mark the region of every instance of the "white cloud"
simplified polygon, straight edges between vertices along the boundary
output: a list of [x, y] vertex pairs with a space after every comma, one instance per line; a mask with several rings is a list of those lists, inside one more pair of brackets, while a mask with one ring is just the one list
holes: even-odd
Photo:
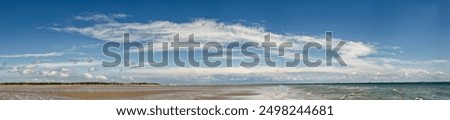
[[19, 76], [28, 75], [35, 75], [45, 77], [64, 78], [66, 78], [72, 76], [70, 75], [75, 73], [75, 71], [70, 69], [65, 68], [51, 69], [46, 69], [41, 67], [37, 64], [26, 64], [28, 65], [23, 65], [15, 67], [10, 68], [7, 72], [12, 73], [18, 73], [21, 75]]
[[49, 70], [51, 71], [44, 70], [43, 72], [42, 70], [40, 75], [44, 76], [45, 77], [53, 77], [66, 78], [70, 77], [72, 73], [67, 71], [57, 70]]
[[449, 78], [449, 74], [445, 73], [441, 71], [438, 71], [434, 74], [437, 76], [443, 78]]
[[[101, 40], [110, 41], [123, 42], [123, 33], [129, 32], [131, 41], [150, 41], [155, 42], [155, 50], [161, 50], [161, 42], [173, 41], [173, 36], [178, 33], [180, 34], [180, 39], [185, 40], [188, 35], [194, 33], [196, 41], [203, 43], [211, 41], [222, 43], [227, 43], [236, 41], [247, 42], [255, 42], [259, 43], [264, 41], [264, 36], [270, 33], [271, 37], [271, 41], [276, 42], [279, 44], [283, 42], [295, 42], [296, 46], [301, 46], [305, 43], [311, 41], [320, 43], [325, 46], [325, 41], [323, 37], [300, 35], [292, 35], [280, 34], [266, 31], [263, 27], [257, 26], [246, 26], [239, 24], [227, 24], [215, 21], [215, 20], [199, 19], [191, 22], [181, 23], [175, 23], [168, 21], [158, 21], [146, 23], [107, 23], [97, 24], [87, 27], [74, 27], [52, 28], [54, 30], [73, 33], [77, 33]], [[362, 61], [358, 57], [363, 57], [377, 52], [376, 47], [372, 45], [356, 41], [343, 40], [336, 38], [334, 39], [335, 45], [340, 41], [347, 41], [347, 44], [341, 49], [340, 53], [347, 62], [351, 64], [360, 64]], [[295, 47], [291, 50], [301, 51], [301, 47]]]
[[134, 80], [134, 78], [130, 76], [122, 76], [121, 79], [124, 80]]
[[74, 17], [75, 20], [86, 21], [91, 21], [104, 22], [108, 22], [112, 23], [113, 22], [117, 22], [116, 19], [119, 19], [129, 17], [129, 15], [123, 14], [113, 14], [109, 15], [101, 14], [92, 14], [90, 15], [78, 16]]
[[24, 54], [8, 55], [0, 55], [0, 58], [16, 58], [31, 57], [50, 57], [61, 56], [65, 53], [61, 52], [51, 52], [47, 53], [33, 54]]
[[8, 72], [17, 73], [25, 74], [29, 74], [33, 73], [35, 68], [37, 68], [37, 65], [33, 64], [28, 64], [30, 65], [25, 65], [16, 67], [8, 70]]
[[[305, 70], [302, 68], [297, 69], [293, 68], [284, 68], [262, 67], [257, 68], [175, 68], [153, 69], [130, 69], [119, 72], [115, 71], [109, 71], [104, 73], [109, 73], [113, 79], [115, 75], [128, 75], [133, 76], [134, 81], [141, 81], [167, 83], [197, 83], [201, 82], [216, 83], [233, 83], [244, 82], [267, 83], [279, 83], [292, 82], [296, 83], [307, 82], [385, 82], [400, 81], [404, 82], [427, 81], [444, 81], [450, 79], [445, 72], [433, 72], [417, 69], [385, 70], [373, 71], [369, 73], [365, 71], [358, 71], [354, 69], [326, 68], [312, 69]], [[124, 76], [120, 81], [126, 81]]]
[[[176, 33], [180, 33], [180, 39], [190, 34], [195, 33], [196, 39], [201, 40], [228, 41], [240, 40], [261, 41], [263, 40], [263, 36], [269, 32], [264, 31], [264, 28], [255, 26], [256, 27], [249, 27], [238, 24], [226, 24], [217, 22], [213, 20], [208, 20], [200, 19], [195, 21], [186, 23], [175, 23], [167, 21], [158, 21], [146, 23], [109, 23], [97, 24], [89, 27], [79, 28], [75, 27], [53, 28], [52, 29], [59, 31], [78, 33], [92, 37], [97, 39], [109, 41], [116, 41], [120, 42], [123, 41], [122, 36], [125, 31], [131, 33], [131, 40], [134, 41], [141, 40], [148, 41], [146, 40], [159, 41], [167, 41], [171, 40]], [[273, 36], [282, 37], [277, 34], [273, 34]]]
[[103, 80], [109, 80], [107, 79], [109, 78], [104, 75], [94, 75], [90, 73], [84, 73], [83, 76], [88, 79]]
[[90, 72], [96, 71], [98, 70], [94, 67], [91, 67], [87, 70]]
[[60, 76], [64, 78], [71, 76], [67, 73], [60, 73]]
[[91, 74], [89, 73], [85, 73], [82, 75], [86, 78], [91, 79], [95, 77]]
[[93, 62], [62, 62], [46, 63], [40, 63], [36, 65], [40, 65], [38, 66], [45, 68], [52, 68], [69, 67], [75, 67], [86, 66], [90, 66], [101, 65], [101, 62], [100, 61], [97, 61]]
[[42, 74], [44, 76], [54, 76], [58, 74], [58, 72], [56, 71], [43, 71]]
[[449, 65], [450, 62], [448, 60], [440, 59], [425, 60], [421, 61], [415, 60], [404, 60], [392, 58], [378, 57], [377, 58], [373, 57], [370, 57], [365, 59], [367, 61], [377, 61], [392, 64], [401, 64], [418, 65], [428, 65], [432, 64], [439, 65]]
[[421, 64], [423, 63], [424, 64], [441, 64], [446, 65], [447, 64], [448, 66], [449, 62], [448, 60], [439, 59], [435, 59], [435, 60], [421, 61], [420, 63], [420, 61], [416, 63]]
[[98, 75], [94, 78], [96, 79], [103, 80], [108, 80], [108, 78], [104, 75]]

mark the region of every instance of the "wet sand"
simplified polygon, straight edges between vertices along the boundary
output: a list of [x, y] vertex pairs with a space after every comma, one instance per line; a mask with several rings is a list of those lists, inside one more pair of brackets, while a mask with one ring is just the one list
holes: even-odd
[[7, 99], [18, 100], [22, 99], [31, 100], [53, 99], [84, 100], [146, 100], [144, 99], [153, 100], [175, 100], [179, 99], [188, 100], [206, 100], [239, 99], [243, 97], [253, 96], [260, 94], [255, 91], [260, 86], [243, 86], [221, 85], [190, 86], [170, 86], [148, 85], [0, 85], [0, 99], [7, 100]]

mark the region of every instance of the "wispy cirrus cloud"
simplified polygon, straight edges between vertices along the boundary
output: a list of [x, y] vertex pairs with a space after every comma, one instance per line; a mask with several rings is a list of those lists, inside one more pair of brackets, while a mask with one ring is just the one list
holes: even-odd
[[[228, 43], [236, 41], [245, 42], [256, 42], [258, 43], [264, 41], [264, 36], [270, 33], [272, 41], [277, 43], [288, 42], [293, 42], [300, 46], [307, 42], [317, 42], [324, 45], [325, 43], [324, 37], [302, 35], [284, 34], [277, 33], [266, 31], [262, 26], [247, 26], [240, 24], [228, 24], [209, 19], [198, 19], [191, 22], [181, 23], [176, 23], [168, 21], [157, 21], [146, 23], [106, 23], [96, 24], [86, 27], [54, 27], [49, 29], [57, 31], [64, 32], [75, 33], [106, 41], [110, 41], [123, 42], [123, 33], [127, 32], [131, 34], [130, 41], [150, 41], [155, 43], [155, 45], [161, 45], [160, 42], [168, 42], [173, 41], [173, 35], [179, 33], [182, 40], [188, 35], [195, 33], [195, 40], [203, 43], [212, 41], [222, 43]], [[370, 44], [357, 41], [345, 40], [336, 38], [335, 43], [342, 41], [346, 41], [347, 45], [343, 47], [341, 51], [342, 57], [349, 59], [354, 59], [358, 57], [363, 57], [378, 52], [375, 46]], [[293, 47], [294, 50], [301, 51], [301, 47]], [[154, 47], [161, 48], [160, 46], [156, 46]]]
[[61, 56], [65, 53], [61, 52], [50, 52], [48, 53], [44, 53], [28, 54], [23, 54], [7, 55], [0, 55], [0, 58], [16, 58], [31, 57], [50, 57]]
[[[259, 43], [264, 41], [264, 35], [271, 34], [271, 41], [276, 42], [279, 44], [283, 42], [292, 42], [297, 45], [290, 49], [290, 51], [302, 51], [302, 46], [307, 42], [316, 42], [324, 45], [325, 41], [323, 36], [313, 36], [294, 34], [288, 34], [276, 33], [268, 31], [263, 27], [259, 26], [248, 26], [237, 23], [235, 24], [229, 24], [216, 21], [218, 20], [206, 19], [198, 19], [191, 22], [178, 23], [167, 21], [156, 21], [145, 23], [128, 22], [124, 23], [121, 22], [93, 24], [92, 26], [82, 27], [75, 27], [71, 26], [65, 27], [54, 27], [49, 29], [62, 32], [76, 33], [100, 40], [109, 41], [123, 42], [123, 33], [127, 32], [131, 34], [130, 39], [133, 41], [141, 41], [143, 42], [150, 41], [155, 43], [155, 50], [161, 50], [160, 42], [171, 42], [175, 34], [179, 33], [181, 39], [186, 39], [187, 35], [194, 33], [196, 41], [203, 43], [214, 41], [225, 44], [236, 41], [243, 42], [255, 42]], [[334, 40], [335, 44], [340, 41], [346, 41], [347, 43], [341, 50], [340, 54], [350, 65], [355, 66], [358, 64], [364, 64], [364, 61], [359, 58], [367, 56], [378, 52], [376, 46], [358, 41], [344, 40], [336, 38]]]
[[119, 19], [122, 19], [127, 17], [131, 17], [129, 15], [123, 14], [112, 14], [108, 15], [102, 14], [87, 14], [89, 15], [78, 16], [74, 17], [75, 20], [86, 21], [104, 22], [108, 22], [113, 23], [118, 21], [115, 20]]

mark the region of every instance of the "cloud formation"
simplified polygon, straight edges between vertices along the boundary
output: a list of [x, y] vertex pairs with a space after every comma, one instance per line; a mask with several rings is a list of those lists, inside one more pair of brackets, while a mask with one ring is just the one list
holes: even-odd
[[[388, 53], [402, 53], [400, 46], [377, 45], [358, 41], [333, 38], [334, 45], [341, 41], [347, 42], [341, 49], [339, 53], [348, 66], [323, 66], [311, 68], [302, 66], [289, 68], [283, 67], [270, 67], [262, 65], [253, 68], [237, 67], [218, 67], [214, 68], [202, 67], [177, 67], [153, 68], [148, 66], [141, 68], [137, 68], [133, 67], [129, 68], [118, 67], [112, 68], [102, 68], [100, 62], [93, 59], [103, 59], [97, 56], [92, 56], [88, 59], [69, 59], [70, 62], [64, 62], [44, 63], [23, 65], [9, 71], [16, 73], [23, 74], [34, 73], [44, 77], [48, 77], [95, 80], [128, 81], [136, 81], [170, 83], [178, 82], [183, 83], [209, 83], [272, 82], [353, 82], [401, 81], [403, 82], [414, 81], [446, 81], [450, 80], [448, 69], [435, 69], [431, 66], [450, 67], [449, 61], [441, 59], [420, 60], [406, 60], [382, 56]], [[193, 33], [195, 34], [195, 39], [203, 44], [212, 41], [226, 44], [234, 41], [245, 42], [255, 42], [259, 43], [264, 41], [264, 36], [270, 34], [273, 42], [277, 42], [278, 45], [283, 42], [293, 42], [295, 46], [286, 51], [286, 56], [281, 56], [281, 58], [292, 59], [294, 52], [301, 53], [303, 44], [311, 41], [319, 43], [325, 46], [325, 40], [323, 35], [315, 36], [296, 34], [286, 34], [267, 31], [266, 28], [259, 26], [251, 26], [235, 23], [223, 23], [216, 20], [204, 19], [198, 19], [190, 22], [178, 23], [167, 21], [154, 21], [145, 23], [133, 22], [120, 22], [118, 19], [129, 17], [129, 15], [121, 14], [112, 14], [108, 15], [100, 14], [96, 14], [88, 16], [78, 16], [73, 19], [84, 21], [95, 21], [92, 25], [81, 27], [72, 26], [60, 27], [53, 27], [49, 29], [61, 32], [73, 33], [85, 36], [102, 41], [111, 41], [122, 42], [122, 35], [126, 32], [131, 34], [131, 41], [149, 42], [150, 41], [157, 45], [162, 42], [169, 42], [173, 41], [173, 35], [179, 33], [181, 41], [187, 40], [187, 36]], [[313, 58], [325, 58], [319, 54], [311, 56]], [[74, 71], [62, 71], [61, 68], [69, 68]], [[2, 57], [17, 57], [22, 55], [10, 55]], [[23, 55], [21, 56], [46, 56], [45, 55]], [[236, 55], [235, 58], [242, 58], [243, 56]], [[276, 50], [273, 54], [278, 55]]]
[[0, 58], [16, 58], [31, 57], [50, 57], [61, 56], [65, 53], [61, 52], [48, 52], [50, 53], [46, 53], [30, 54], [23, 54], [7, 55], [0, 55]]
[[107, 22], [111, 23], [118, 22], [115, 20], [119, 19], [122, 19], [127, 17], [131, 17], [129, 15], [123, 14], [112, 14], [108, 15], [102, 14], [88, 14], [90, 15], [78, 16], [74, 17], [75, 20], [84, 21], [88, 21], [103, 22]]

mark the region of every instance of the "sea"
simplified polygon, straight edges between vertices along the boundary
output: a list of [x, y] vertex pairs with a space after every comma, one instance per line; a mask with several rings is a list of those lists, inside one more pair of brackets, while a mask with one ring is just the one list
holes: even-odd
[[340, 84], [315, 84], [293, 85], [276, 85], [268, 86], [264, 89], [260, 89], [259, 95], [253, 96], [245, 96], [249, 99], [293, 99], [316, 100], [450, 100], [450, 83], [440, 82], [438, 83], [362, 83]]

